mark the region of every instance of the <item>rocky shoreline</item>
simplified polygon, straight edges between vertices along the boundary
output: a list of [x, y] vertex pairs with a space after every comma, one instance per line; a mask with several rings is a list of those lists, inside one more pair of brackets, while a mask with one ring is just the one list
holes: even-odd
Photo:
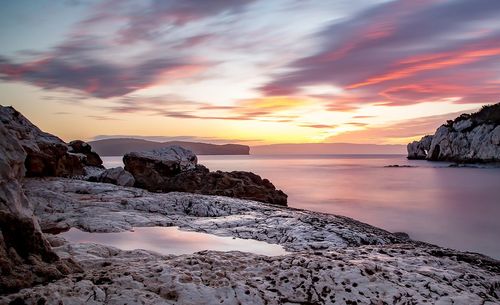
[[204, 251], [188, 255], [161, 255], [144, 250], [124, 251], [103, 245], [70, 243], [58, 236], [46, 235], [55, 252], [61, 259], [73, 259], [84, 270], [52, 283], [22, 290], [17, 293], [0, 297], [0, 304], [18, 300], [18, 304], [61, 304], [179, 304], [334, 304], [406, 304], [411, 303], [448, 304], [494, 304], [499, 301], [500, 285], [500, 263], [485, 256], [442, 248], [408, 239], [349, 218], [225, 197], [178, 193], [152, 193], [141, 189], [62, 178], [28, 178], [23, 184], [28, 200], [33, 203], [42, 230], [49, 231], [63, 230], [74, 227], [91, 232], [116, 232], [144, 226], [178, 226], [182, 229], [219, 235], [259, 240], [282, 245], [291, 254], [282, 256], [271, 257], [241, 252]]
[[[290, 208], [268, 200], [254, 201], [246, 197], [258, 193], [281, 195], [263, 179], [246, 179], [231, 173], [210, 176], [217, 188], [229, 190], [233, 197], [187, 193], [147, 187], [149, 183], [132, 170], [106, 170], [88, 146], [81, 142], [65, 143], [57, 137], [42, 132], [14, 110], [6, 107], [1, 110], [0, 193], [0, 304], [278, 304], [498, 304], [500, 300], [500, 262], [482, 255], [462, 252], [411, 240], [403, 234], [392, 233], [346, 217]], [[206, 251], [183, 255], [163, 255], [145, 250], [126, 251], [103, 245], [88, 243], [72, 243], [57, 235], [48, 234], [75, 228], [90, 232], [118, 232], [153, 226], [176, 226], [184, 230], [263, 241], [283, 246], [290, 254], [272, 257], [237, 251], [226, 252]], [[199, 166], [189, 152], [176, 152], [144, 162], [140, 165], [155, 171], [164, 182], [195, 169]], [[202, 169], [203, 181], [209, 171]], [[138, 179], [143, 181], [144, 185], [137, 185]]]

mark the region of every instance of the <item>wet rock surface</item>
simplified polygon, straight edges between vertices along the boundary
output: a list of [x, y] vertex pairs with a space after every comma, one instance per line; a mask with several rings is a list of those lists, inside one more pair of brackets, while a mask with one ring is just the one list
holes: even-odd
[[259, 201], [279, 205], [287, 205], [287, 195], [273, 185], [270, 181], [250, 172], [237, 171], [229, 172], [216, 171], [212, 172], [202, 165], [198, 165], [196, 155], [190, 151], [177, 146], [173, 146], [149, 152], [129, 153], [124, 156], [125, 169], [135, 177], [135, 186], [151, 191], [168, 192], [185, 192], [210, 195], [217, 195]]
[[154, 193], [136, 188], [119, 187], [111, 184], [93, 183], [79, 180], [56, 178], [32, 179], [25, 180], [24, 186], [27, 196], [34, 206], [36, 215], [40, 218], [41, 227], [45, 231], [62, 230], [74, 227], [90, 232], [118, 232], [142, 226], [179, 226], [181, 229], [209, 233], [221, 236], [232, 236], [242, 238], [259, 240], [282, 245], [288, 250], [323, 250], [337, 247], [392, 243], [402, 241], [398, 237], [386, 231], [348, 218], [309, 211], [292, 209], [251, 201], [218, 196], [209, 196], [175, 192], [169, 193]]

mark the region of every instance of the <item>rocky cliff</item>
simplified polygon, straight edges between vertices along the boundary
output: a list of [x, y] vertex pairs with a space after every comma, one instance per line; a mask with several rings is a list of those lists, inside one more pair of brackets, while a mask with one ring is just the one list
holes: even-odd
[[500, 162], [500, 103], [489, 106], [485, 106], [478, 112], [471, 114], [464, 114], [453, 120], [449, 121], [438, 128], [433, 136], [424, 136], [420, 141], [415, 141], [407, 145], [408, 155], [408, 159], [424, 159], [434, 161], [450, 161], [463, 163], [486, 162]]
[[26, 153], [25, 163], [26, 171], [26, 176], [59, 176], [68, 177], [78, 175], [84, 174], [83, 168], [84, 164], [81, 159], [85, 159], [85, 154], [70, 153], [70, 147], [66, 143], [59, 138], [51, 134], [42, 131], [25, 117], [12, 107], [6, 107], [0, 106], [0, 121], [4, 124], [6, 129], [16, 138]]
[[77, 268], [71, 261], [61, 261], [53, 251], [43, 235], [30, 203], [22, 190], [21, 183], [25, 173], [24, 163], [27, 155], [18, 139], [0, 121], [0, 248], [0, 295], [37, 284], [57, 279]]

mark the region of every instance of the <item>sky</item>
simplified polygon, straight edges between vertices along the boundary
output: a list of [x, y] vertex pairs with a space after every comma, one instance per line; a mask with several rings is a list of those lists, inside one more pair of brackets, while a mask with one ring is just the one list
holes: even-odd
[[500, 0], [338, 0], [334, 1], [314, 0], [149, 0], [143, 1], [121, 0], [17, 0], [1, 2], [0, 15], [0, 104], [13, 106], [44, 130], [55, 134], [66, 140], [124, 136], [249, 144], [342, 142], [347, 143], [404, 144], [434, 131], [439, 125], [463, 112], [475, 111], [483, 105], [500, 102]]

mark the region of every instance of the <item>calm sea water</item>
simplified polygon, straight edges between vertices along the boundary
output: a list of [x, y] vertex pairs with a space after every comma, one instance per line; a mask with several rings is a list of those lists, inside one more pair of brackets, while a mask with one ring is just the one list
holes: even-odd
[[[212, 170], [240, 170], [251, 171], [269, 179], [276, 186], [289, 195], [289, 206], [299, 208], [347, 216], [393, 232], [400, 231], [408, 233], [412, 238], [452, 248], [482, 253], [500, 259], [500, 168], [449, 168], [447, 163], [406, 160], [405, 156], [395, 155], [302, 155], [298, 156], [268, 155], [251, 155], [249, 156], [199, 156], [199, 162], [205, 165]], [[104, 157], [105, 166], [110, 167], [122, 165], [121, 157]], [[383, 167], [392, 164], [417, 166], [410, 168], [391, 168]]]

